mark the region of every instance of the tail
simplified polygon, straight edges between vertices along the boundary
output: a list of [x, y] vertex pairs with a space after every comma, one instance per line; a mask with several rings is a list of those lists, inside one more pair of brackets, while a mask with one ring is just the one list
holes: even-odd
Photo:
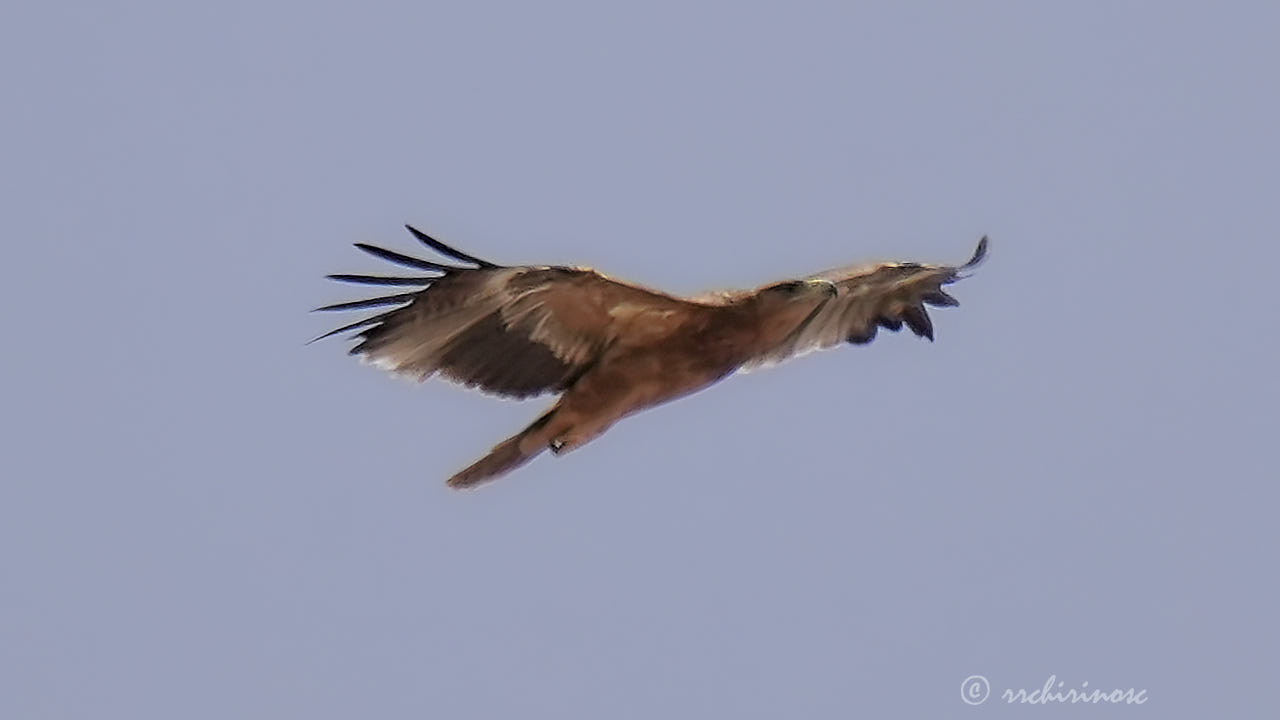
[[504, 475], [528, 462], [548, 448], [548, 439], [540, 437], [540, 433], [547, 424], [555, 412], [554, 408], [536, 420], [528, 427], [494, 447], [487, 455], [453, 476], [446, 483], [451, 487], [457, 489], [471, 488]]

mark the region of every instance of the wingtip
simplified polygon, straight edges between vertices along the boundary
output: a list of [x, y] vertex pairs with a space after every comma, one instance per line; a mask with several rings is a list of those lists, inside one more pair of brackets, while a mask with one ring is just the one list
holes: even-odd
[[973, 255], [964, 265], [960, 266], [960, 269], [971, 269], [976, 267], [984, 261], [987, 255], [989, 242], [988, 237], [984, 234], [979, 241]]

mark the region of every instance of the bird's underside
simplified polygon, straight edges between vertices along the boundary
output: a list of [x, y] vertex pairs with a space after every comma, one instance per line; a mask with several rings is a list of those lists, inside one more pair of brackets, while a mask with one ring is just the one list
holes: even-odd
[[336, 329], [316, 339], [352, 331], [356, 344], [349, 352], [394, 373], [421, 380], [436, 376], [503, 397], [525, 398], [548, 393], [560, 395], [554, 405], [529, 426], [447, 481], [452, 487], [470, 487], [505, 474], [548, 449], [559, 455], [592, 440], [625, 416], [699, 390], [740, 369], [775, 363], [814, 350], [871, 342], [880, 327], [897, 332], [904, 324], [917, 335], [933, 340], [933, 326], [925, 307], [958, 305], [943, 288], [983, 260], [988, 240], [982, 237], [971, 260], [960, 266], [889, 263], [853, 266], [763, 286], [755, 291], [729, 291], [686, 299], [617, 280], [588, 268], [549, 266], [503, 266], [468, 255], [406, 225], [420, 242], [459, 265], [424, 260], [362, 243], [355, 247], [378, 257], [423, 273], [412, 276], [329, 275], [332, 280], [410, 289], [375, 298], [324, 306], [321, 311], [391, 308]]

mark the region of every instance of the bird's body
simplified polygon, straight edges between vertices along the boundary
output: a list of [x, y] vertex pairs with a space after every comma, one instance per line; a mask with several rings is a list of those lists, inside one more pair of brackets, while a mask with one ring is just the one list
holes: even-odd
[[391, 371], [423, 380], [435, 375], [494, 394], [520, 398], [546, 393], [561, 393], [557, 403], [529, 427], [495, 447], [491, 453], [448, 480], [453, 487], [468, 487], [511, 471], [547, 449], [561, 454], [591, 441], [623, 417], [707, 387], [739, 369], [781, 361], [799, 354], [848, 342], [869, 343], [879, 326], [897, 330], [905, 323], [917, 334], [933, 339], [932, 325], [923, 305], [956, 305], [941, 287], [959, 278], [959, 271], [976, 265], [986, 253], [985, 237], [971, 261], [961, 267], [892, 263], [849, 268], [770, 285], [751, 292], [728, 292], [684, 299], [613, 279], [588, 268], [539, 266], [505, 267], [464, 254], [410, 227], [416, 238], [439, 252], [475, 267], [446, 266], [359, 243], [357, 247], [385, 259], [436, 275], [413, 278], [334, 275], [334, 279], [375, 285], [428, 286], [425, 290], [329, 306], [321, 310], [347, 310], [390, 305], [402, 306], [320, 336], [361, 329], [351, 353]]

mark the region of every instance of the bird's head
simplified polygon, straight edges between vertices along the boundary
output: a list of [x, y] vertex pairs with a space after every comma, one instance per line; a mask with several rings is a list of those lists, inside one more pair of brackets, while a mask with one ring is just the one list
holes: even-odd
[[807, 301], [814, 301], [821, 302], [836, 296], [838, 289], [836, 285], [828, 280], [820, 278], [806, 278], [808, 279], [789, 280], [765, 286], [759, 290], [758, 294], [762, 300], [772, 303], [803, 303]]

